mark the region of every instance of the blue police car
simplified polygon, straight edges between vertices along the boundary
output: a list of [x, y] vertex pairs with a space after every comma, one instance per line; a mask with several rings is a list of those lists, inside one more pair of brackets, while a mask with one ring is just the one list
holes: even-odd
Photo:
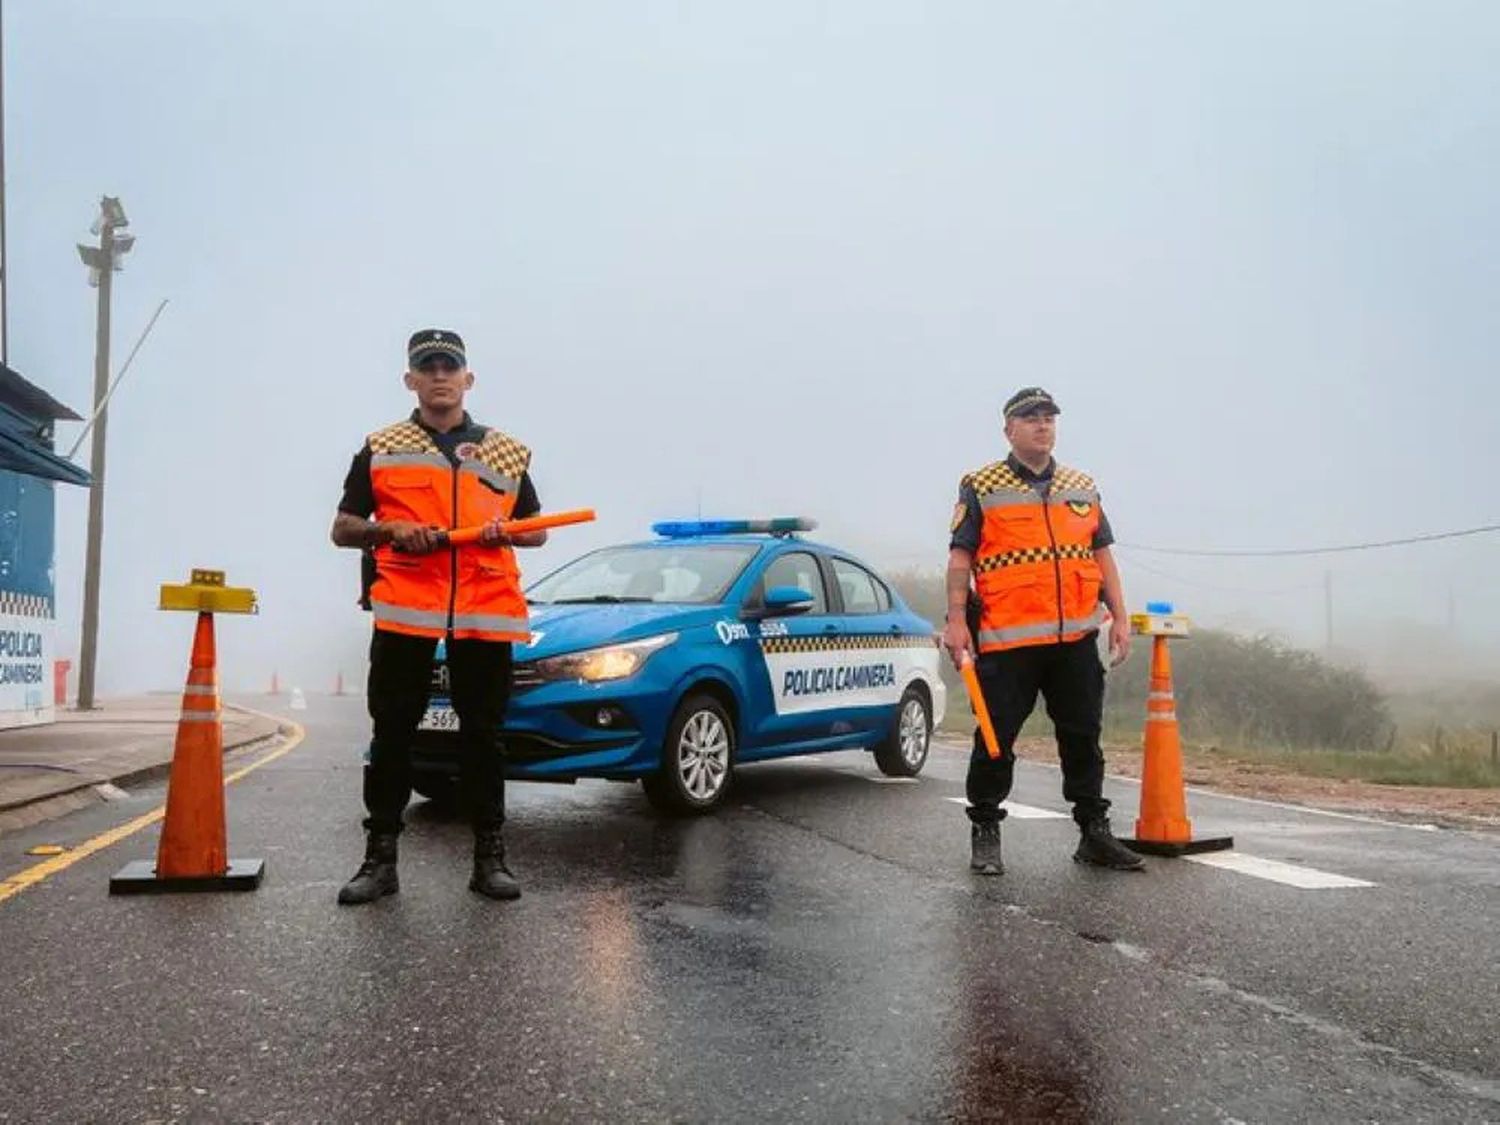
[[[570, 782], [582, 777], [640, 781], [652, 805], [673, 813], [707, 812], [722, 801], [737, 769], [752, 762], [828, 751], [867, 749], [888, 776], [915, 777], [927, 759], [931, 730], [944, 714], [945, 698], [933, 625], [913, 612], [877, 573], [844, 551], [800, 539], [810, 520], [676, 521], [653, 525], [656, 539], [596, 550], [563, 566], [528, 588], [533, 634], [529, 645], [515, 647], [514, 693], [502, 727], [511, 778]], [[440, 647], [431, 702], [413, 753], [413, 788], [434, 800], [452, 799], [458, 778], [457, 720], [447, 696], [447, 672]]]

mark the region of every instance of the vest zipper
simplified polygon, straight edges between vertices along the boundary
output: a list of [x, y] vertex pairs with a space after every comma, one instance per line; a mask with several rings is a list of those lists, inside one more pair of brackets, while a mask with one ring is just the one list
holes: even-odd
[[[448, 611], [447, 632], [450, 637], [453, 633], [458, 577], [458, 549], [450, 544], [450, 594]], [[455, 529], [458, 525], [458, 504], [459, 472], [457, 466], [450, 464], [451, 480], [452, 480], [450, 526]]]
[[1064, 606], [1061, 569], [1057, 543], [1050, 517], [1050, 494], [1051, 486], [1049, 485], [1045, 492], [1038, 491], [1043, 501], [1043, 512], [1051, 546], [1057, 597], [1058, 627], [1058, 637], [1061, 642], [1065, 632]]

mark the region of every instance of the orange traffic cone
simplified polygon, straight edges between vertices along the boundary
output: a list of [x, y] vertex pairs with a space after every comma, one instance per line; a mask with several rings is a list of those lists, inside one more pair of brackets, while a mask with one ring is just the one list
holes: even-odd
[[213, 613], [201, 612], [198, 617], [169, 780], [168, 795], [156, 862], [139, 861], [129, 864], [110, 880], [110, 894], [176, 890], [254, 890], [264, 871], [264, 860], [231, 860], [227, 858], [221, 722]]
[[1179, 732], [1167, 635], [1154, 635], [1153, 642], [1144, 743], [1144, 753], [1139, 816], [1135, 824], [1136, 839], [1122, 841], [1135, 851], [1147, 854], [1173, 856], [1226, 849], [1233, 846], [1232, 837], [1194, 838], [1187, 814]]

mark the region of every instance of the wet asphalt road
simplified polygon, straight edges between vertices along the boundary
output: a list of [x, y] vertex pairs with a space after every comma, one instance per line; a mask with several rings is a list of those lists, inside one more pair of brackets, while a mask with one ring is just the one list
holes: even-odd
[[[106, 880], [125, 861], [154, 854], [154, 828], [127, 838], [0, 905], [0, 1050], [5, 1061], [0, 1121], [740, 1121], [745, 1120], [1500, 1121], [1500, 837], [1388, 825], [1194, 794], [1190, 811], [1200, 832], [1234, 832], [1241, 853], [1376, 884], [1316, 891], [1183, 861], [1153, 860], [1144, 876], [1091, 871], [1069, 862], [1075, 832], [1067, 819], [1011, 819], [1006, 826], [1006, 877], [979, 881], [968, 874], [960, 755], [937, 751], [921, 781], [886, 785], [863, 754], [843, 754], [746, 769], [732, 804], [710, 819], [659, 820], [632, 785], [512, 786], [509, 844], [525, 898], [494, 905], [467, 892], [467, 828], [419, 802], [402, 845], [402, 893], [368, 908], [336, 908], [334, 893], [357, 864], [362, 700], [312, 699], [304, 744], [229, 790], [231, 854], [267, 858], [268, 880], [254, 894], [108, 898]], [[159, 787], [0, 840], [0, 875], [30, 864], [22, 849], [41, 841], [76, 844], [159, 804]], [[1015, 799], [1038, 810], [1063, 810], [1056, 771], [1023, 765]], [[1133, 820], [1136, 789], [1112, 782], [1119, 827]]]

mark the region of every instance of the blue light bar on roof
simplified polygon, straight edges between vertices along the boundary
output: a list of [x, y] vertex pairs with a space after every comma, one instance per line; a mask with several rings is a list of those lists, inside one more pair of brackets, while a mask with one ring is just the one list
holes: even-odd
[[793, 518], [720, 520], [673, 520], [654, 523], [651, 528], [655, 534], [670, 538], [687, 538], [741, 534], [785, 534], [815, 530], [817, 522], [808, 518]]

